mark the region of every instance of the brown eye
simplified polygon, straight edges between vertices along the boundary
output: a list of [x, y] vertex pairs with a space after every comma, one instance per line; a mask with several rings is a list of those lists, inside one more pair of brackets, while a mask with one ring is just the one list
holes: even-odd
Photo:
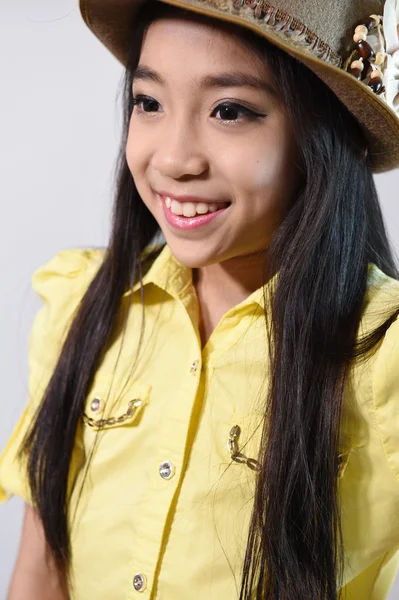
[[227, 102], [218, 105], [215, 109], [212, 114], [220, 113], [220, 119], [216, 119], [219, 120], [229, 122], [233, 122], [238, 121], [243, 119], [252, 120], [258, 118], [262, 118], [266, 116], [262, 114], [257, 113], [243, 106], [236, 103]]
[[138, 95], [138, 96], [133, 97], [133, 106], [141, 107], [138, 112], [155, 112], [159, 104], [158, 102], [151, 98], [149, 98], [145, 96]]

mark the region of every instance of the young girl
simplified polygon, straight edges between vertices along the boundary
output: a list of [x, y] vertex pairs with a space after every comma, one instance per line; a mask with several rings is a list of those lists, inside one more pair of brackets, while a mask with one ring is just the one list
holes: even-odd
[[399, 277], [387, 238], [372, 174], [399, 167], [399, 5], [390, 0], [341, 0], [339, 4], [301, 0], [276, 0], [273, 6], [261, 0], [150, 0], [139, 6], [135, 1], [83, 0], [80, 7], [86, 24], [126, 67], [123, 135], [117, 173], [113, 229], [107, 249], [64, 250], [35, 272], [32, 285], [45, 303], [35, 319], [30, 340], [30, 400], [0, 460], [1, 499], [16, 493], [27, 502], [20, 551], [8, 593], [8, 600], [94, 600], [151, 599], [382, 600], [388, 598], [399, 564]]

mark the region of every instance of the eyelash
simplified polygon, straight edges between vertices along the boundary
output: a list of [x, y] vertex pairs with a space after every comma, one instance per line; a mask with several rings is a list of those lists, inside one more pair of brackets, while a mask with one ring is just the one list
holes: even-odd
[[[237, 103], [225, 101], [219, 104], [214, 110], [212, 114], [221, 110], [226, 109], [231, 109], [236, 111], [244, 115], [244, 119], [251, 121], [261, 118], [265, 118], [267, 115], [254, 112], [250, 109], [243, 106]], [[133, 107], [136, 107], [136, 112], [139, 114], [146, 113], [150, 113], [151, 111], [138, 110], [139, 105], [145, 102], [160, 104], [157, 101], [149, 97], [142, 95], [138, 95], [133, 97]], [[226, 124], [229, 126], [238, 122], [241, 122], [241, 119], [230, 120], [228, 119], [218, 119], [221, 123]]]

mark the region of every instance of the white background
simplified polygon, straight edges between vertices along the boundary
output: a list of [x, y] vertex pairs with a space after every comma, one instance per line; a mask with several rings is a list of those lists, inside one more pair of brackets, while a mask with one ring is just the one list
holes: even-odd
[[[118, 91], [123, 70], [121, 65], [96, 39], [84, 24], [74, 0], [0, 0], [0, 192], [2, 215], [0, 222], [0, 332], [0, 372], [3, 392], [0, 401], [0, 449], [4, 446], [27, 398], [27, 340], [33, 318], [41, 303], [31, 289], [30, 278], [33, 271], [63, 248], [99, 246], [106, 244], [109, 228], [112, 181], [111, 176], [117, 152], [120, 125]], [[15, 498], [0, 507], [0, 600], [4, 600], [18, 545], [22, 507], [21, 501]], [[395, 247], [399, 251], [399, 170], [378, 176], [376, 180], [389, 231]], [[399, 581], [390, 596], [391, 600], [399, 596]]]

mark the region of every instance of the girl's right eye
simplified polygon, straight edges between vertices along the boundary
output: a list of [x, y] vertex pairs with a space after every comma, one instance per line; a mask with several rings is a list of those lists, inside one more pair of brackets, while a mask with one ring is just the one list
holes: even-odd
[[154, 112], [159, 103], [153, 99], [142, 95], [138, 95], [133, 97], [133, 106], [137, 108], [137, 112], [141, 113], [144, 112]]

